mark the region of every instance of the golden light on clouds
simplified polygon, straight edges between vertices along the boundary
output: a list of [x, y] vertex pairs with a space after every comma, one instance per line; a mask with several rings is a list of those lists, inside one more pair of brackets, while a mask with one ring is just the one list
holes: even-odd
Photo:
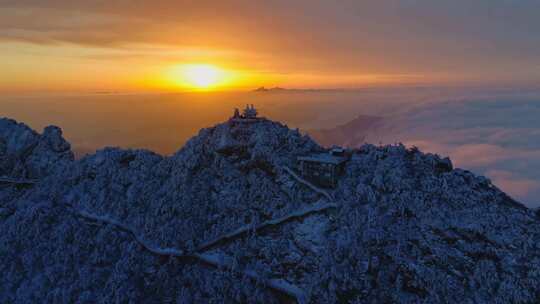
[[269, 86], [278, 84], [281, 77], [275, 74], [257, 71], [242, 67], [235, 67], [206, 62], [185, 62], [166, 66], [162, 66], [161, 72], [153, 78], [147, 78], [142, 85], [148, 87], [152, 87], [168, 91], [218, 91], [241, 90], [249, 90], [264, 85]]
[[183, 64], [169, 68], [166, 74], [167, 82], [173, 86], [177, 86], [179, 88], [195, 90], [209, 90], [226, 87], [234, 84], [235, 78], [235, 73], [212, 64], [200, 63], [194, 63], [190, 64]]
[[[278, 1], [263, 11], [257, 1], [224, 2], [220, 1], [140, 1], [127, 5], [122, 1], [109, 1], [111, 5], [98, 5], [90, 1], [57, 0], [53, 1], [28, 0], [24, 1], [0, 1], [0, 92], [76, 92], [115, 91], [130, 92], [199, 90], [249, 90], [259, 86], [297, 88], [357, 88], [369, 85], [480, 84], [536, 84], [540, 79], [540, 42], [534, 29], [539, 27], [540, 20], [535, 13], [540, 9], [540, 1], [519, 1], [521, 5], [510, 5], [504, 1], [498, 4], [490, 4], [490, 11], [504, 12], [506, 18], [477, 18], [485, 13], [485, 5], [463, 0], [464, 5], [451, 5], [444, 1], [346, 1], [338, 4], [333, 1]], [[184, 74], [183, 67], [200, 64], [208, 66]]]
[[223, 76], [223, 72], [219, 69], [214, 66], [210, 65], [190, 65], [183, 68], [183, 76], [188, 83], [193, 86], [197, 88], [208, 88], [216, 84], [221, 81]]

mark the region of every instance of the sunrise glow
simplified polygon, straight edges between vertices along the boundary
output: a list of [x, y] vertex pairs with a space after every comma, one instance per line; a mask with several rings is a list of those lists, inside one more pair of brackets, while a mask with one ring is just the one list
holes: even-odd
[[221, 68], [215, 65], [195, 63], [196, 64], [184, 64], [172, 67], [168, 70], [166, 78], [172, 85], [180, 88], [196, 90], [211, 90], [231, 84], [233, 81], [233, 72]]
[[328, 304], [375, 302], [410, 303], [540, 303], [540, 0], [390, 0], [384, 1], [122, 0], [0, 0], [0, 233], [0, 303], [82, 302], [279, 303]]
[[207, 88], [219, 82], [222, 78], [222, 73], [219, 69], [214, 66], [210, 65], [188, 65], [183, 68], [183, 76], [188, 83], [193, 86], [197, 88]]

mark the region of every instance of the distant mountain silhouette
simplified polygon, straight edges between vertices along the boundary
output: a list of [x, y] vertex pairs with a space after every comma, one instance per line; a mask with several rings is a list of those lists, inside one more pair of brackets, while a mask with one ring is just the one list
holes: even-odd
[[295, 88], [293, 89], [289, 88], [277, 87], [267, 88], [263, 86], [253, 90], [253, 92], [264, 92], [262, 93], [269, 92], [343, 92], [357, 90], [359, 89], [353, 89], [331, 88]]
[[281, 87], [279, 87], [267, 88], [263, 86], [254, 90], [254, 92], [271, 92], [282, 91], [289, 90]]
[[357, 147], [365, 143], [368, 135], [371, 131], [381, 126], [384, 120], [383, 117], [363, 115], [359, 115], [358, 117], [346, 123], [330, 129], [310, 130], [306, 132], [320, 144], [326, 147], [329, 147], [334, 145], [352, 147]]

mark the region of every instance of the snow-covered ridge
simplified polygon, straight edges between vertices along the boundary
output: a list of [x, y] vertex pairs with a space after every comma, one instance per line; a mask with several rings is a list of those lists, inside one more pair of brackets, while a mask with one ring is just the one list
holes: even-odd
[[11, 120], [0, 120], [0, 176], [38, 180], [35, 184], [0, 184], [0, 252], [0, 303], [50, 302], [55, 303], [136, 302], [192, 303], [221, 302], [246, 303], [277, 302], [344, 303], [398, 302], [402, 303], [497, 302], [537, 303], [540, 299], [540, 220], [535, 212], [514, 201], [484, 178], [451, 166], [450, 160], [399, 145], [383, 146], [364, 145], [356, 151], [335, 189], [320, 189], [302, 180], [294, 172], [296, 156], [322, 151], [321, 147], [308, 137], [277, 122], [262, 119], [248, 124], [229, 121], [202, 130], [172, 157], [164, 157], [149, 151], [107, 148], [75, 161], [60, 129], [51, 126], [41, 135]]

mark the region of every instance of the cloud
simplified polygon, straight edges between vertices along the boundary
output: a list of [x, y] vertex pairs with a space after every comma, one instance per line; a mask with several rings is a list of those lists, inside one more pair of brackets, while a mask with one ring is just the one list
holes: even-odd
[[[364, 142], [387, 144], [401, 142], [409, 146], [418, 146], [421, 150], [450, 157], [456, 167], [464, 168], [493, 179], [495, 184], [529, 206], [537, 206], [540, 202], [540, 157], [540, 92], [534, 89], [517, 91], [493, 90], [484, 88], [480, 90], [474, 89], [461, 89], [451, 92], [441, 89], [432, 91], [412, 90], [399, 90], [400, 94], [395, 95], [387, 89], [386, 99], [377, 99], [376, 95], [370, 96], [371, 104], [356, 102], [357, 108], [345, 108], [343, 112], [379, 116], [383, 117], [382, 124], [368, 131], [362, 130], [350, 130], [349, 138], [362, 138], [362, 142], [352, 143], [353, 147]], [[341, 113], [335, 120], [343, 123], [346, 113]], [[366, 98], [360, 95], [355, 98], [360, 101]], [[409, 95], [408, 91], [415, 91], [416, 95]]]
[[478, 168], [497, 163], [501, 161], [510, 159], [521, 153], [519, 153], [493, 145], [485, 144], [475, 144], [453, 145], [449, 145], [439, 142], [433, 142], [426, 140], [406, 140], [405, 143], [410, 146], [416, 146], [425, 151], [437, 151], [442, 154], [451, 155], [453, 161], [456, 165], [471, 168]]
[[506, 148], [491, 144], [478, 144], [474, 143], [458, 144], [457, 145], [444, 143], [444, 138], [440, 137], [435, 141], [425, 140], [405, 140], [404, 143], [410, 146], [416, 146], [423, 150], [430, 151], [437, 151], [442, 154], [447, 155], [451, 155], [454, 163], [460, 166], [471, 168], [483, 168], [504, 162], [511, 163], [517, 160], [535, 160], [540, 159], [540, 150], [531, 150], [514, 148], [510, 147]]
[[253, 1], [92, 1], [45, 1], [31, 0], [27, 1], [3, 1], [0, 5], [0, 40], [45, 44], [69, 43], [95, 47], [129, 47], [134, 44], [161, 45], [207, 49], [240, 50], [263, 57], [261, 61], [272, 62], [272, 67], [283, 72], [300, 69], [305, 72], [328, 72], [411, 75], [429, 75], [431, 80], [450, 78], [457, 81], [497, 80], [522, 81], [540, 78], [540, 70], [530, 63], [539, 61], [540, 37], [531, 29], [540, 28], [540, 21], [535, 14], [540, 8], [537, 1], [518, 1], [520, 3], [455, 1], [451, 4], [428, 1], [388, 1], [382, 2], [346, 1], [271, 1], [263, 6]]
[[529, 205], [532, 207], [536, 207], [540, 206], [540, 201], [539, 197], [540, 191], [540, 180], [528, 179], [517, 176], [512, 172], [501, 170], [488, 170], [485, 174], [491, 178], [492, 182], [500, 187], [504, 191], [514, 197], [521, 200], [529, 200]]
[[458, 101], [440, 102], [421, 106], [405, 112], [400, 119], [395, 120], [395, 129], [402, 130], [397, 134], [393, 134], [391, 138], [399, 138], [408, 145], [415, 145], [423, 150], [450, 156], [455, 165], [488, 176], [498, 186], [519, 200], [531, 205], [540, 205], [540, 121], [536, 118], [540, 116], [540, 96], [535, 98], [502, 97], [484, 100], [471, 99]]

